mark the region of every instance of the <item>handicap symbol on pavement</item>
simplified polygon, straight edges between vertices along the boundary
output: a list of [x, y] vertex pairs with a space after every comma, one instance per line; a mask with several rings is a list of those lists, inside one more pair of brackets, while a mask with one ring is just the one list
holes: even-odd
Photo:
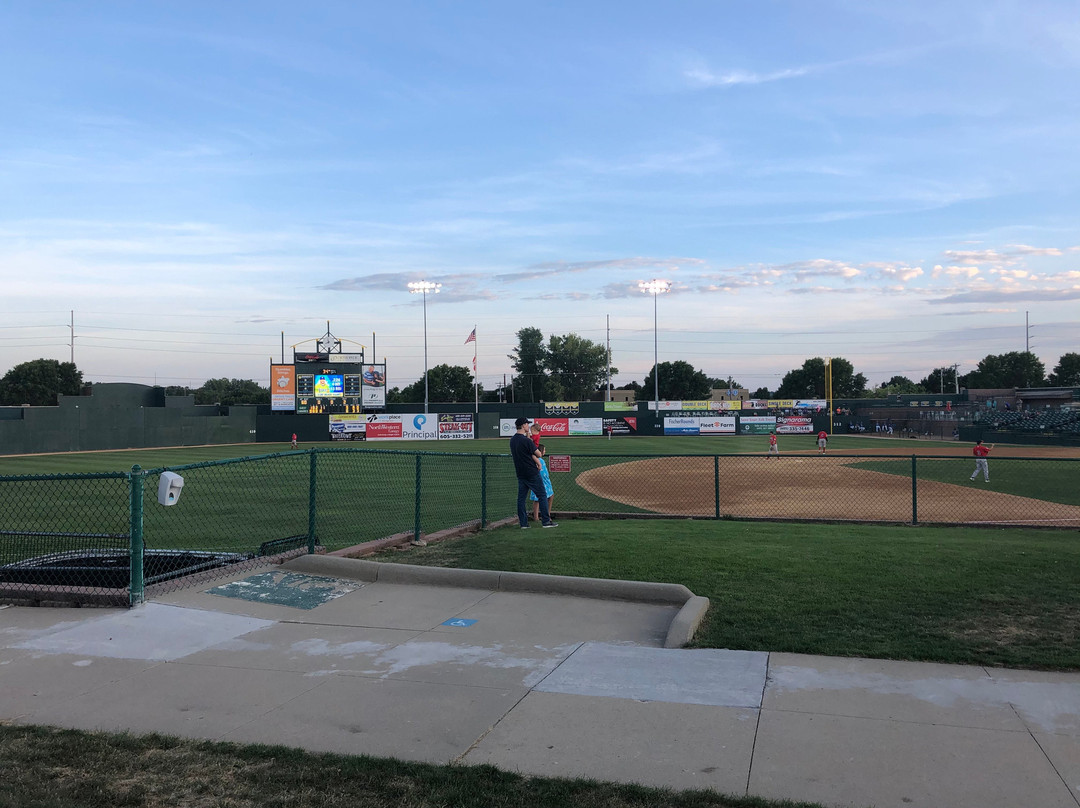
[[477, 622], [477, 620], [473, 619], [454, 618], [444, 622], [440, 625], [456, 627], [467, 627], [471, 626]]

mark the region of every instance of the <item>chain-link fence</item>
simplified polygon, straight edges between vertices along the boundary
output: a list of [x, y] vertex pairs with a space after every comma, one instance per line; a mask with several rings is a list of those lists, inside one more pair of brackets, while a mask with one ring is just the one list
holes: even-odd
[[[165, 468], [116, 473], [0, 477], [0, 598], [136, 603], [147, 595], [290, 554], [339, 549], [392, 535], [413, 537], [461, 525], [483, 525], [516, 513], [517, 481], [508, 455], [394, 451], [332, 447], [171, 467], [185, 481], [180, 497], [168, 508], [158, 504], [158, 486]], [[548, 457], [555, 515], [638, 516], [1065, 527], [1080, 528], [1080, 459], [1002, 458], [989, 459], [985, 475], [972, 458], [834, 455], [713, 455], [705, 456], [565, 455]]]
[[998, 457], [987, 462], [988, 483], [972, 457], [828, 455], [606, 456], [572, 456], [569, 471], [562, 471], [557, 457], [550, 462], [555, 512], [590, 512], [598, 515], [644, 513], [679, 517], [876, 522], [927, 524], [1080, 527], [1080, 459]]

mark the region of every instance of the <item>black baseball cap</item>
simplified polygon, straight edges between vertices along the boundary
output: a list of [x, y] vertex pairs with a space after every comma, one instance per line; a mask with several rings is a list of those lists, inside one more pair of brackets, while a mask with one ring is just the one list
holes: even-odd
[[523, 426], [529, 423], [529, 419], [525, 417], [518, 417], [515, 422], [515, 427], [519, 429]]

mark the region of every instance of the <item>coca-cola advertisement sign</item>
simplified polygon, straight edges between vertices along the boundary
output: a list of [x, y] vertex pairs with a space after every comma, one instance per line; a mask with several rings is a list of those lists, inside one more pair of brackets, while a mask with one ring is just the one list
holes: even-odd
[[569, 435], [569, 419], [565, 418], [538, 418], [533, 421], [533, 423], [540, 426], [542, 437], [550, 435], [565, 436]]

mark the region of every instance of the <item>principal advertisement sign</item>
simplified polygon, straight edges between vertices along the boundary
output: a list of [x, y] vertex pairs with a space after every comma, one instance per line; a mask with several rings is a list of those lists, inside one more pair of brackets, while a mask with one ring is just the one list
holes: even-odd
[[453, 440], [472, 439], [474, 435], [473, 414], [465, 414], [456, 413], [452, 414], [438, 414], [438, 440]]
[[623, 417], [603, 418], [603, 434], [620, 435], [632, 435], [637, 433], [637, 416], [625, 416]]
[[666, 416], [663, 420], [665, 435], [695, 435], [699, 434], [699, 420], [697, 417], [675, 416]]
[[733, 415], [729, 417], [711, 417], [713, 418], [701, 417], [698, 418], [698, 434], [703, 435], [724, 435], [728, 434], [733, 435], [736, 433], [736, 419]]
[[366, 408], [384, 408], [386, 404], [386, 364], [367, 364], [362, 366], [361, 379], [361, 389], [362, 405]]
[[813, 418], [805, 416], [777, 416], [776, 431], [779, 434], [811, 434], [813, 431]]
[[296, 404], [296, 386], [295, 367], [290, 365], [271, 364], [271, 411], [294, 411]]
[[777, 420], [775, 416], [745, 416], [740, 418], [739, 423], [739, 430], [740, 434], [768, 434], [776, 429], [776, 424]]
[[338, 441], [357, 441], [366, 439], [367, 416], [360, 414], [329, 414], [329, 431], [331, 440]]

